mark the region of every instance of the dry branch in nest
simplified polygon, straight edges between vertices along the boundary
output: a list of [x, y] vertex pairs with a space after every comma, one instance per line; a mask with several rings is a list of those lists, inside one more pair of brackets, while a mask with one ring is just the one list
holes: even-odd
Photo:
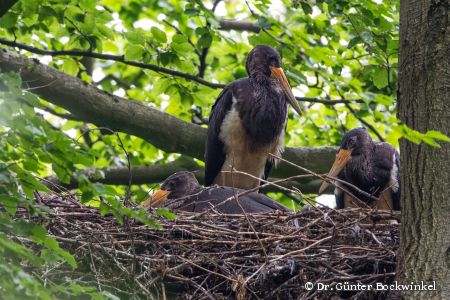
[[[39, 200], [51, 209], [47, 219], [31, 217], [26, 213], [19, 211], [19, 216], [45, 225], [50, 235], [54, 236], [63, 247], [75, 255], [79, 265], [75, 271], [60, 265], [43, 273], [44, 279], [56, 281], [64, 275], [77, 282], [93, 284], [102, 290], [107, 290], [127, 298], [132, 295], [142, 298], [171, 299], [176, 297], [186, 299], [322, 299], [339, 298], [366, 299], [383, 299], [387, 291], [336, 291], [340, 284], [347, 282], [353, 284], [392, 283], [395, 273], [395, 254], [399, 245], [399, 229], [397, 224], [387, 224], [386, 219], [399, 219], [398, 213], [372, 211], [365, 209], [352, 209], [340, 210], [312, 208], [295, 214], [276, 213], [245, 215], [222, 215], [211, 212], [198, 214], [179, 213], [176, 219], [171, 221], [159, 217], [162, 229], [152, 229], [138, 222], [129, 221], [127, 225], [120, 225], [112, 215], [101, 216], [96, 208], [83, 206], [77, 200], [67, 196], [46, 195]], [[329, 290], [305, 289], [305, 282], [329, 284]]]

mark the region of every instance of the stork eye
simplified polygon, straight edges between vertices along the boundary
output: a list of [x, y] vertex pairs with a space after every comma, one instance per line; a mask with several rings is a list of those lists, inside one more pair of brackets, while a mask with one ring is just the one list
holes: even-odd
[[276, 66], [277, 62], [277, 61], [276, 57], [271, 57], [270, 60], [270, 65], [275, 66]]
[[354, 146], [356, 142], [356, 137], [354, 138], [350, 138], [349, 143], [348, 141], [349, 147], [350, 147]]

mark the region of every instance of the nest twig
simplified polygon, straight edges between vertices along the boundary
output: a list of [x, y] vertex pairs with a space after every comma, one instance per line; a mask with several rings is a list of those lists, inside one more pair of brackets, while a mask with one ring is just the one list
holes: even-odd
[[[328, 299], [333, 296], [356, 299], [383, 299], [385, 291], [339, 291], [335, 289], [339, 283], [364, 284], [389, 283], [393, 281], [395, 273], [395, 254], [399, 244], [399, 229], [397, 224], [387, 224], [387, 219], [399, 219], [399, 213], [377, 212], [366, 209], [353, 209], [339, 210], [315, 208], [292, 214], [282, 213], [235, 215], [223, 215], [212, 212], [196, 214], [178, 213], [177, 218], [171, 221], [159, 217], [162, 229], [152, 229], [138, 222], [129, 221], [127, 225], [120, 225], [112, 215], [101, 216], [96, 208], [80, 205], [78, 201], [68, 196], [46, 195], [40, 199], [41, 203], [51, 208], [48, 218], [31, 217], [25, 210], [18, 210], [18, 216], [46, 225], [50, 235], [57, 239], [63, 247], [75, 255], [80, 266], [75, 270], [59, 265], [41, 274], [45, 280], [56, 281], [63, 276], [70, 276], [74, 281], [93, 284], [101, 290], [107, 290], [126, 297], [132, 295], [144, 298], [171, 299], [176, 297], [190, 299]], [[316, 289], [318, 282], [329, 285], [328, 291]], [[312, 290], [305, 290], [306, 281], [316, 284]]]

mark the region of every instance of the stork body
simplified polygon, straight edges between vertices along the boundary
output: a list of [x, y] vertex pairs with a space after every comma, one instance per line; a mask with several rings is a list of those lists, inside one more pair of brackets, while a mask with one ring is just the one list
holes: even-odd
[[[287, 118], [287, 102], [294, 106], [297, 112], [301, 112], [281, 67], [281, 59], [275, 50], [267, 46], [257, 46], [248, 55], [246, 66], [249, 77], [237, 80], [226, 86], [216, 101], [212, 109], [209, 123], [205, 157], [205, 184], [208, 186], [213, 184], [249, 189], [259, 186], [259, 178], [266, 178], [273, 162], [269, 157], [270, 153], [279, 155], [283, 152], [284, 136]], [[253, 176], [249, 176], [241, 173], [233, 173], [233, 171], [245, 172]]]
[[[352, 187], [340, 182], [336, 182], [335, 194], [337, 208], [358, 207], [367, 207], [355, 198], [355, 197], [367, 204], [370, 207], [374, 207], [385, 210], [400, 210], [399, 154], [394, 147], [387, 143], [373, 141], [365, 128], [358, 128], [350, 131], [344, 136], [336, 159], [330, 171], [329, 175], [350, 183], [365, 192], [371, 195], [372, 197], [365, 195]], [[323, 192], [328, 185], [325, 181], [321, 187], [319, 193]]]
[[[289, 211], [287, 208], [264, 195], [253, 192], [245, 192], [244, 190], [228, 187], [213, 186], [205, 188], [200, 186], [194, 175], [191, 172], [183, 171], [174, 174], [168, 177], [161, 186], [161, 190], [157, 191], [151, 198], [143, 204], [147, 207], [158, 207], [163, 206], [175, 211], [200, 212], [208, 210], [214, 211], [225, 214], [233, 214], [252, 213], [269, 212], [277, 210], [282, 211]], [[245, 194], [238, 196], [244, 192]]]

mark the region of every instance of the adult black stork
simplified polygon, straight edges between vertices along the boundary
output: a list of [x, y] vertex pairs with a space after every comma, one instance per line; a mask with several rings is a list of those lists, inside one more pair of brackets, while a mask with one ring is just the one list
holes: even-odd
[[[267, 196], [253, 192], [247, 192], [243, 190], [229, 187], [214, 186], [205, 188], [200, 186], [193, 173], [186, 171], [180, 171], [168, 177], [161, 186], [161, 189], [156, 192], [147, 200], [143, 204], [144, 207], [159, 207], [163, 206], [175, 211], [201, 212], [210, 209], [225, 214], [236, 214], [249, 213], [268, 212], [277, 210], [282, 211], [290, 211], [286, 207], [276, 202]], [[245, 194], [239, 196], [240, 192]], [[236, 198], [240, 201], [238, 204]]]
[[[225, 87], [214, 104], [210, 116], [205, 156], [205, 186], [215, 184], [246, 189], [251, 189], [260, 185], [259, 177], [266, 179], [272, 165], [273, 161], [269, 156], [269, 152], [280, 156], [284, 148], [284, 132], [287, 120], [287, 102], [300, 114], [301, 110], [293, 94], [282, 68], [280, 55], [271, 47], [263, 45], [258, 45], [247, 55], [246, 68], [249, 77], [244, 78], [234, 81]], [[233, 173], [232, 171], [244, 172], [253, 175], [253, 177], [240, 173]]]
[[[386, 210], [400, 210], [400, 192], [399, 169], [399, 154], [394, 147], [387, 143], [373, 141], [365, 128], [356, 128], [346, 133], [343, 137], [339, 151], [328, 175], [345, 181], [355, 186], [370, 195], [364, 195], [352, 187], [340, 182], [336, 182], [335, 193], [337, 208], [354, 207], [363, 207], [366, 206], [341, 189], [342, 187], [371, 207], [375, 207]], [[325, 180], [320, 187], [319, 194], [323, 192], [329, 185]], [[374, 201], [373, 197], [379, 199]]]

